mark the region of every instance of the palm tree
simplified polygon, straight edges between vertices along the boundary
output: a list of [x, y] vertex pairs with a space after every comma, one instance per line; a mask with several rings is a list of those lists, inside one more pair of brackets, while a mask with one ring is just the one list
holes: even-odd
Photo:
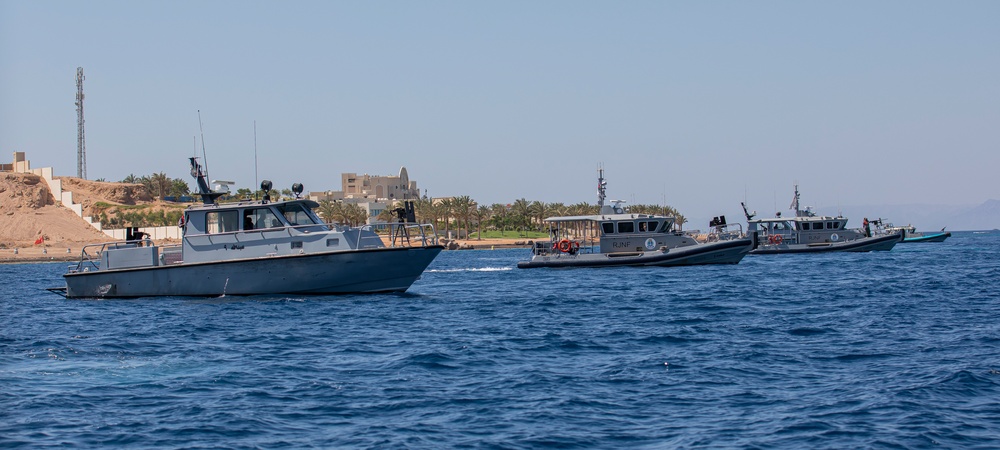
[[161, 199], [167, 194], [168, 190], [172, 183], [165, 173], [161, 172], [159, 173], [154, 173], [150, 178], [151, 186], [155, 192], [157, 197]]
[[515, 226], [519, 227], [523, 233], [525, 227], [530, 223], [530, 219], [532, 215], [530, 204], [526, 199], [522, 198], [515, 201], [511, 208], [511, 213], [512, 213]]
[[491, 214], [491, 208], [486, 205], [479, 205], [477, 209], [474, 210], [473, 217], [475, 218], [477, 226], [477, 232], [478, 240], [482, 240], [482, 225], [484, 221], [488, 220]]
[[345, 207], [344, 215], [348, 223], [352, 226], [359, 226], [365, 223], [368, 218], [368, 212], [358, 204], [346, 204]]
[[[459, 222], [459, 226], [464, 225], [466, 238], [468, 238], [469, 232], [469, 223], [476, 206], [475, 202], [467, 194], [453, 199], [454, 212]], [[459, 231], [459, 236], [461, 236], [461, 228]]]
[[322, 200], [319, 204], [317, 211], [324, 222], [331, 223], [335, 222], [335, 218], [337, 214], [337, 206], [340, 203], [335, 203], [328, 200]]
[[449, 232], [450, 228], [450, 224], [454, 210], [454, 202], [453, 198], [445, 198], [437, 204], [439, 215], [444, 218], [445, 222], [445, 236], [447, 236]]
[[381, 211], [376, 217], [378, 221], [387, 223], [391, 222], [395, 222], [396, 218], [391, 207], [387, 207], [387, 208]]
[[594, 205], [585, 202], [581, 202], [570, 206], [569, 209], [569, 213], [572, 215], [590, 215], [599, 213], [598, 208]]
[[177, 178], [172, 180], [169, 189], [169, 194], [175, 196], [185, 196], [190, 194], [190, 188], [188, 184], [182, 179]]
[[509, 205], [499, 204], [501, 203], [496, 203], [490, 206], [490, 210], [492, 214], [492, 221], [495, 228], [500, 230], [502, 237], [506, 228], [509, 211]]
[[543, 222], [549, 213], [548, 206], [546, 203], [537, 200], [532, 202], [529, 206], [531, 213], [531, 218], [537, 221], [538, 229], [540, 229]]
[[426, 198], [419, 198], [414, 201], [414, 210], [418, 223], [427, 223], [433, 219], [434, 210], [431, 201]]

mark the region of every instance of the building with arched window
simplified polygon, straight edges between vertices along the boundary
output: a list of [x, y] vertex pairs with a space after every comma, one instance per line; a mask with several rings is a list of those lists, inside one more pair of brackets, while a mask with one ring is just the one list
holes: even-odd
[[410, 181], [406, 168], [402, 166], [397, 176], [385, 176], [351, 173], [341, 173], [341, 191], [330, 191], [310, 192], [308, 197], [315, 201], [337, 201], [356, 204], [367, 210], [369, 223], [375, 223], [378, 215], [396, 201], [418, 199], [419, 191], [416, 181]]

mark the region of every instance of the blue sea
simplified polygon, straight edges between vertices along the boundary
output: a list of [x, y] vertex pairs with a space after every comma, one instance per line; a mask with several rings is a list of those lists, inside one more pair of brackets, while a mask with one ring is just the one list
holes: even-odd
[[739, 265], [661, 268], [515, 269], [516, 262], [528, 256], [528, 249], [445, 251], [406, 294], [314, 297], [289, 296], [107, 300], [66, 300], [43, 289], [60, 285], [66, 263], [0, 265], [0, 447], [301, 448], [1000, 448], [1000, 233], [959, 232], [944, 243], [900, 244], [890, 252], [764, 256], [747, 256]]

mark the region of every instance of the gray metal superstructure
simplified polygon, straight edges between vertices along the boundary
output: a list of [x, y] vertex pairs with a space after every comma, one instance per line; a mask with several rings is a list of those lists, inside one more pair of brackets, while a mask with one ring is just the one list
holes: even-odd
[[550, 224], [550, 241], [534, 243], [530, 260], [518, 262], [518, 268], [559, 267], [631, 266], [673, 266], [711, 264], [737, 264], [752, 247], [752, 239], [744, 238], [712, 243], [700, 243], [690, 236], [674, 230], [675, 219], [671, 217], [643, 214], [625, 213], [620, 200], [613, 205], [604, 205], [606, 184], [602, 169], [599, 173], [598, 201], [599, 215], [549, 217], [544, 221]]
[[810, 208], [802, 209], [799, 205], [799, 193], [796, 184], [794, 198], [790, 208], [796, 211], [795, 217], [782, 218], [779, 213], [773, 218], [754, 219], [754, 214], [749, 213], [743, 205], [748, 224], [747, 234], [756, 236], [757, 246], [749, 253], [756, 254], [806, 253], [833, 251], [848, 251], [859, 252], [891, 250], [902, 238], [902, 233], [877, 236], [872, 236], [869, 230], [863, 230], [847, 228], [848, 219], [841, 216], [816, 216]]
[[[229, 203], [215, 202], [224, 192], [211, 190], [195, 158], [191, 158], [192, 173], [197, 179], [203, 204], [187, 208], [184, 213], [182, 243], [172, 245], [157, 245], [141, 239], [90, 245], [83, 249], [81, 260], [64, 275], [66, 297], [206, 296], [270, 294], [334, 294], [406, 291], [444, 247], [437, 243], [433, 226], [401, 222], [390, 224], [392, 240], [388, 246], [369, 226], [357, 228], [325, 223], [313, 212], [318, 203], [304, 199], [272, 202], [265, 196], [264, 200]], [[301, 194], [301, 184], [292, 189]]]

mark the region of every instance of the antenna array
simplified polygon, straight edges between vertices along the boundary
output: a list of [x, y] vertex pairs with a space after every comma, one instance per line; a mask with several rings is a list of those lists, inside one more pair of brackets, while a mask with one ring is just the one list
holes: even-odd
[[87, 179], [86, 170], [85, 139], [84, 114], [83, 104], [84, 100], [83, 86], [84, 76], [82, 67], [78, 67], [76, 78], [77, 88], [76, 101], [78, 120], [78, 136], [77, 177], [83, 179]]

